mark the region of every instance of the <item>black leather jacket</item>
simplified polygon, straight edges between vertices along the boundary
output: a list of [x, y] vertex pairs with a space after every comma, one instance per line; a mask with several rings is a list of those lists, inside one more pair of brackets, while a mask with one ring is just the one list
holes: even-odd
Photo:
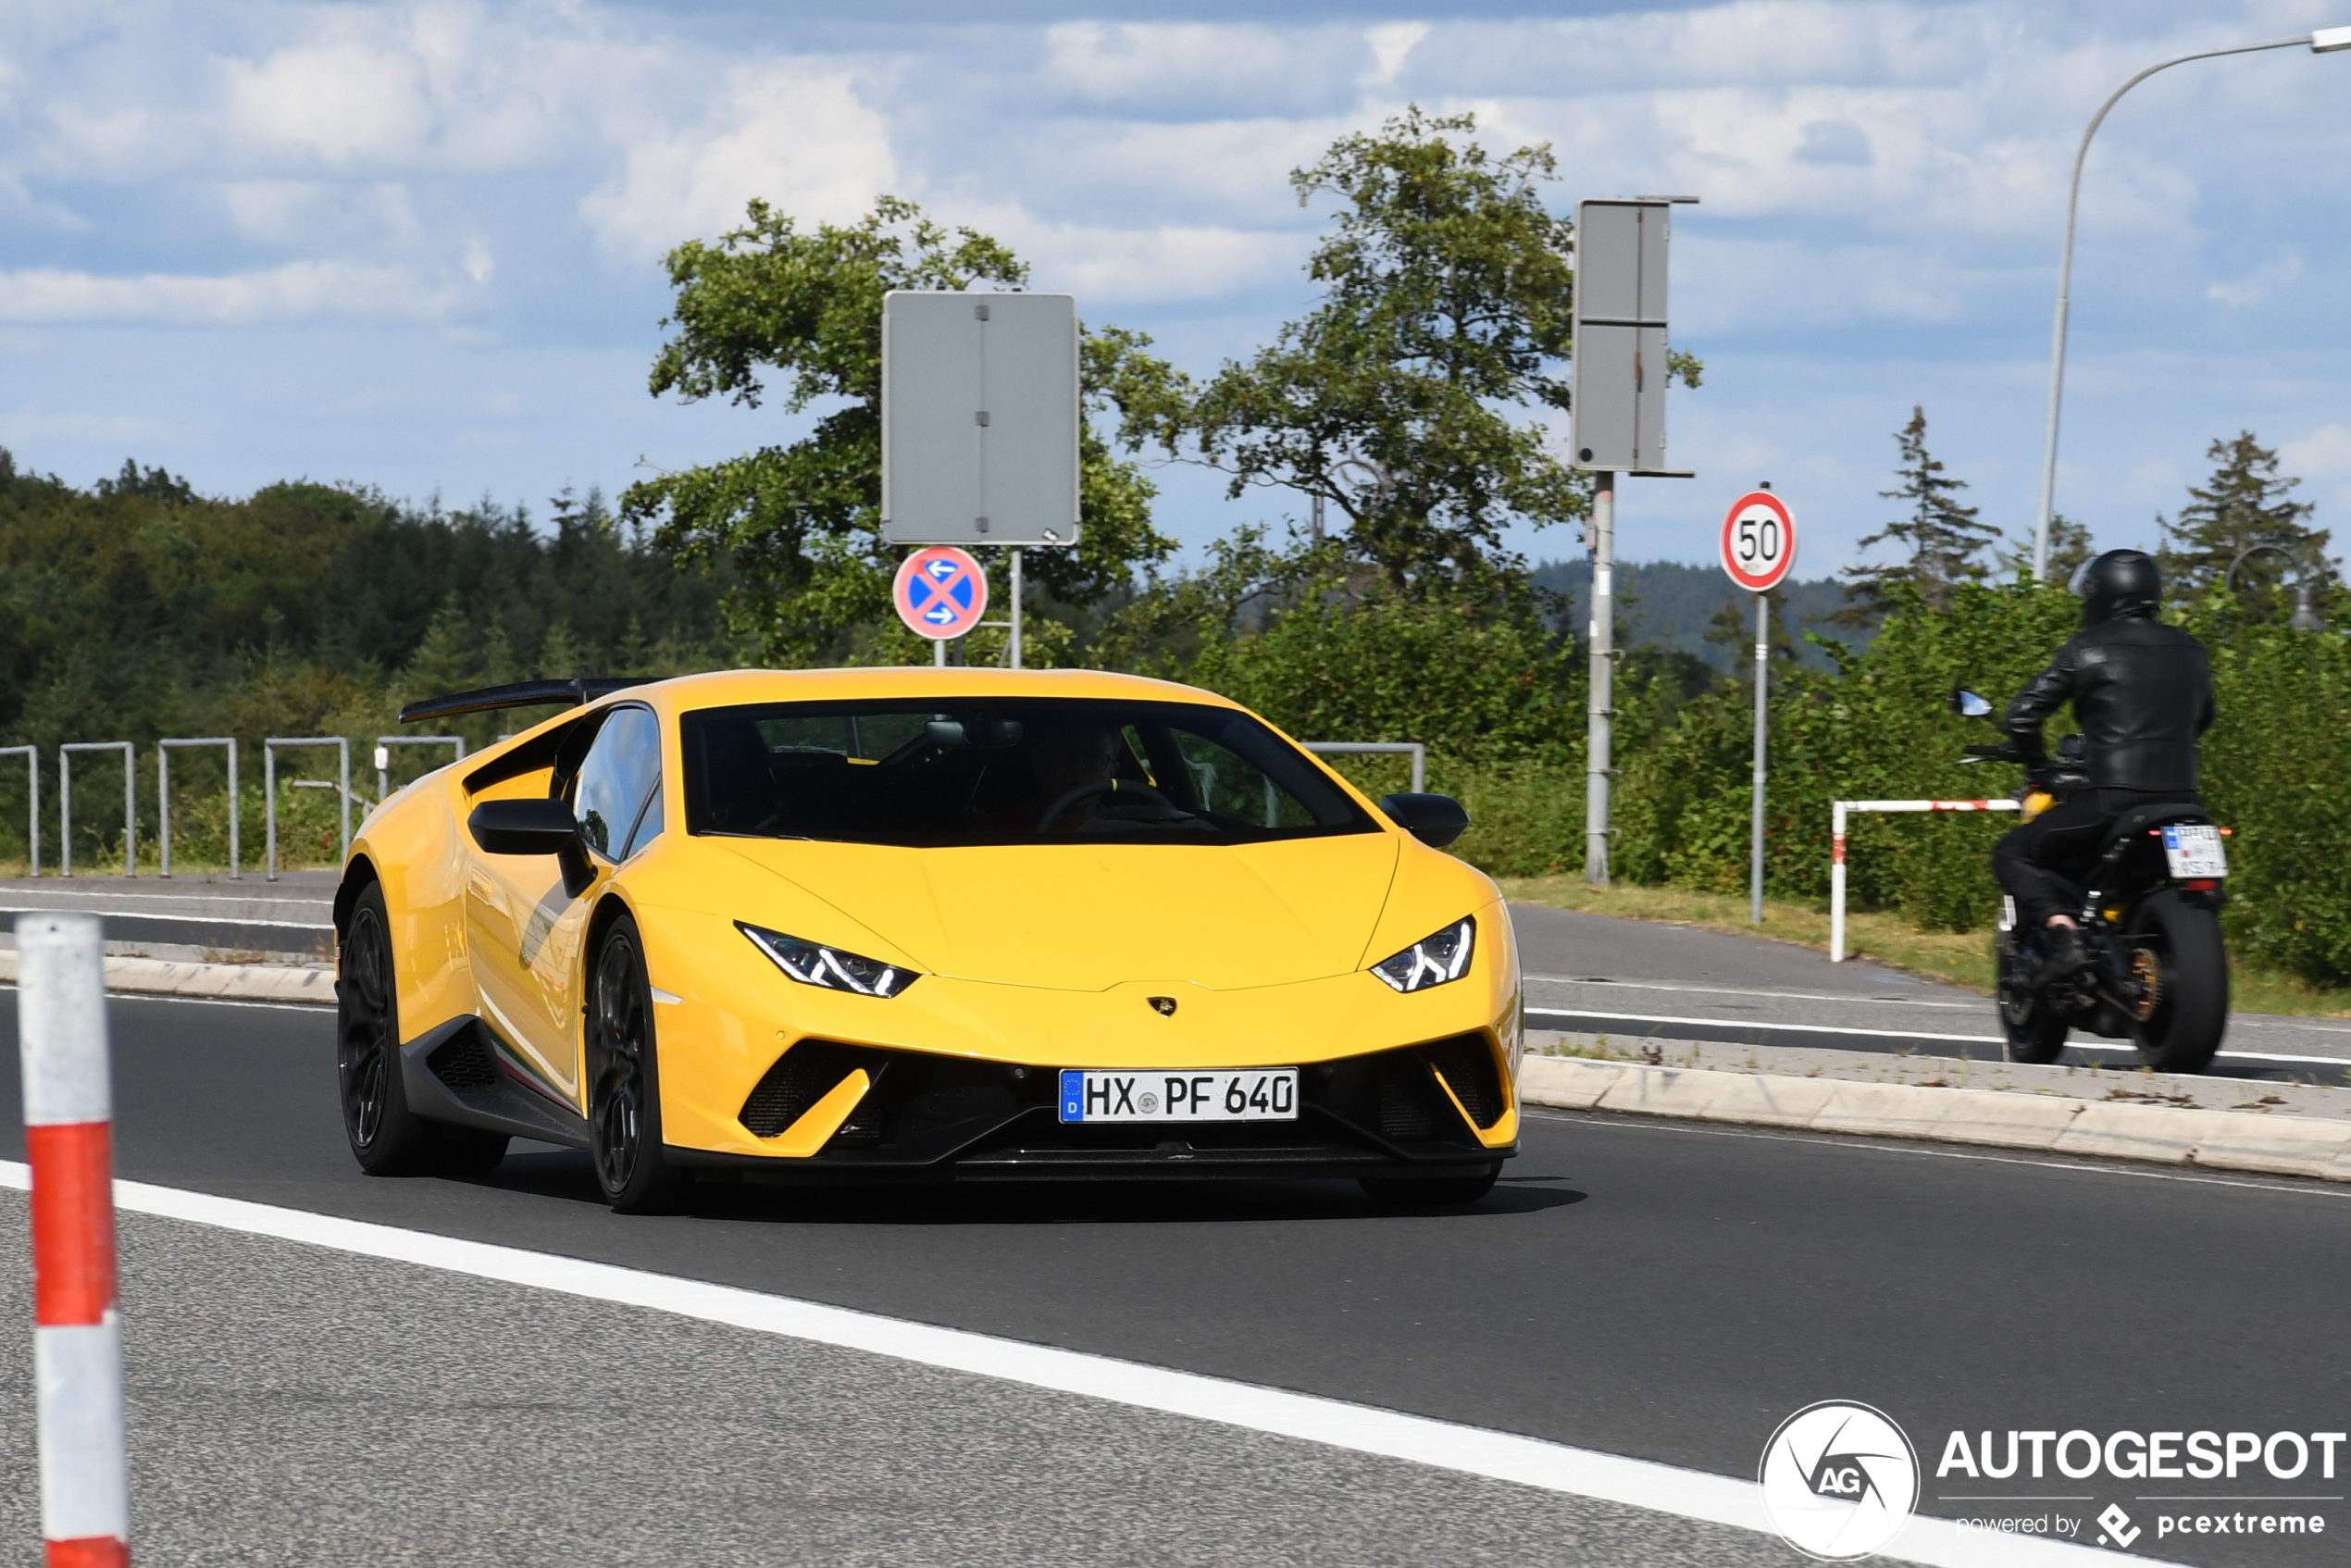
[[2092, 788], [2193, 792], [2198, 785], [2197, 741], [2217, 714], [2205, 648], [2193, 635], [2149, 618], [2125, 617], [2084, 629], [2062, 647], [2050, 666], [2032, 680], [2010, 705], [2002, 725], [2035, 774], [2046, 771], [2049, 760], [2042, 733], [2045, 721], [2070, 700], [2084, 737]]

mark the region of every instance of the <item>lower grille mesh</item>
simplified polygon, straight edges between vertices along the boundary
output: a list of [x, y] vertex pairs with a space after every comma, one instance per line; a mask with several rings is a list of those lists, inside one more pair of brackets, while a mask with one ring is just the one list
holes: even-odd
[[430, 1052], [425, 1061], [428, 1067], [442, 1081], [453, 1089], [477, 1089], [491, 1087], [498, 1082], [499, 1075], [494, 1053], [481, 1028], [478, 1026], [466, 1028]]

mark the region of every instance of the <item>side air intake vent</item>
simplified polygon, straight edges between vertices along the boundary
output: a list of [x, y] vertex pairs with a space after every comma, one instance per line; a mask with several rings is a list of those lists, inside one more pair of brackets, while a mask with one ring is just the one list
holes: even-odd
[[480, 1027], [477, 1025], [460, 1031], [429, 1053], [425, 1064], [441, 1081], [454, 1089], [480, 1089], [495, 1086], [500, 1077], [493, 1050]]
[[1419, 1052], [1435, 1068], [1479, 1129], [1490, 1128], [1500, 1117], [1504, 1105], [1500, 1082], [1490, 1048], [1481, 1036], [1466, 1035], [1424, 1046]]
[[[853, 1071], [862, 1067], [877, 1080], [889, 1056], [884, 1052], [818, 1039], [803, 1039], [788, 1050], [763, 1076], [745, 1101], [738, 1118], [753, 1135], [766, 1139], [780, 1135]], [[837, 1141], [872, 1141], [879, 1138], [878, 1108], [870, 1093], [835, 1136]]]

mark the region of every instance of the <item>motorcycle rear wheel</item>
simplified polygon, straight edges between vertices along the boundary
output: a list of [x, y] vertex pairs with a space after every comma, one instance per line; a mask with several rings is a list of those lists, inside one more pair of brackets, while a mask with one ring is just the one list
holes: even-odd
[[2054, 1014], [2031, 985], [2034, 956], [2025, 951], [2013, 931], [2001, 931], [1996, 938], [1996, 970], [1999, 1008], [2006, 1043], [2005, 1055], [2009, 1062], [2044, 1064], [2055, 1062], [2064, 1051], [2069, 1027], [2064, 1018]]
[[2217, 913], [2187, 901], [2178, 890], [2166, 889], [2145, 899], [2132, 914], [2125, 940], [2127, 952], [2143, 976], [2151, 976], [2155, 991], [2145, 1017], [2133, 1020], [2133, 1036], [2144, 1064], [2157, 1071], [2189, 1074], [2203, 1073], [2218, 1052], [2229, 1014], [2229, 968]]

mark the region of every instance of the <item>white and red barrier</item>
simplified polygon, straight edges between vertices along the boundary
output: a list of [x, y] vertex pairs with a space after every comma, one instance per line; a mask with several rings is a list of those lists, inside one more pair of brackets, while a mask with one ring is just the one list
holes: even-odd
[[1830, 959], [1832, 963], [1844, 962], [1847, 888], [1847, 815], [1851, 812], [1902, 813], [1982, 812], [2016, 811], [2020, 803], [2012, 799], [1991, 800], [1840, 801], [1833, 803], [1832, 877]]
[[92, 915], [45, 914], [22, 915], [17, 923], [23, 1105], [31, 1187], [42, 1513], [48, 1568], [122, 1568], [129, 1563], [126, 1434], [111, 1174], [111, 1108], [100, 920]]

